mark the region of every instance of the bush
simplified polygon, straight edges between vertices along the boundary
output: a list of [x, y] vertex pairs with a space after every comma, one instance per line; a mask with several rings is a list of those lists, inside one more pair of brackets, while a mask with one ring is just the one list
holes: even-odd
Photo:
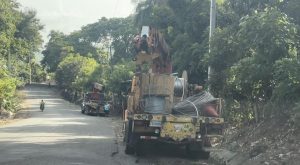
[[18, 105], [16, 99], [15, 94], [16, 90], [16, 86], [17, 82], [16, 79], [7, 77], [5, 78], [1, 78], [0, 81], [0, 109], [5, 109], [5, 110], [13, 112], [16, 111]]

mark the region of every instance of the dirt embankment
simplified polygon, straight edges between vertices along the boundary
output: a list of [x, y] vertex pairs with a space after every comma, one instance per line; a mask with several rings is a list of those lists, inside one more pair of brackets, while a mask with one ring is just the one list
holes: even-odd
[[251, 165], [255, 164], [274, 165], [298, 165], [300, 161], [300, 113], [295, 115], [291, 115], [294, 117], [281, 117], [273, 118], [269, 119], [257, 124], [245, 127], [239, 129], [232, 127], [228, 128], [226, 132], [224, 143], [222, 145], [223, 150], [219, 150], [219, 151], [212, 154], [214, 160], [220, 164], [239, 165]]

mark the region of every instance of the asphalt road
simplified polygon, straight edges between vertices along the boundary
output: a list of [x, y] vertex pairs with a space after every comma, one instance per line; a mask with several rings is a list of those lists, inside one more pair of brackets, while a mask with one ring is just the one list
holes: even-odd
[[[201, 160], [191, 160], [184, 158], [179, 148], [177, 153], [173, 154], [174, 149], [168, 146], [169, 150], [163, 150], [167, 147], [157, 146], [163, 149], [151, 149], [151, 153], [144, 157], [138, 158], [134, 156], [129, 156], [124, 154], [124, 146], [117, 142], [116, 136], [114, 130], [114, 122], [111, 118], [82, 115], [80, 112], [80, 107], [61, 99], [55, 91], [46, 87], [36, 86], [30, 86], [25, 88], [26, 98], [26, 103], [30, 108], [30, 117], [4, 126], [0, 126], [0, 164], [3, 165], [118, 165], [149, 164], [153, 165], [164, 164], [207, 164]], [[42, 98], [46, 103], [44, 112], [39, 111], [39, 104]]]

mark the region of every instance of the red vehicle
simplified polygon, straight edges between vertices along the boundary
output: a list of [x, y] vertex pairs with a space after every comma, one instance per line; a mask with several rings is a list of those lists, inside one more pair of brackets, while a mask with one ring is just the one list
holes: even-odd
[[105, 103], [104, 98], [103, 87], [101, 84], [95, 83], [94, 84], [92, 91], [85, 94], [84, 93], [84, 98], [81, 107], [81, 113], [85, 114], [94, 115], [106, 115], [109, 113], [106, 111], [104, 111], [104, 107]]

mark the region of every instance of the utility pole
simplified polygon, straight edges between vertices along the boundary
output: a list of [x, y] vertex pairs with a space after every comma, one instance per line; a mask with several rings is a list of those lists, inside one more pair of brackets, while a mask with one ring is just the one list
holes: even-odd
[[111, 61], [112, 55], [112, 47], [110, 42], [109, 51], [109, 61]]
[[31, 61], [31, 57], [29, 54], [29, 84], [33, 83], [32, 82], [32, 74]]
[[7, 62], [7, 66], [9, 71], [11, 72], [12, 71], [11, 68], [11, 58], [10, 49], [8, 49]]
[[[216, 0], [211, 0], [210, 11], [210, 28], [209, 37], [209, 41], [210, 42], [213, 35], [215, 31], [216, 21]], [[211, 66], [208, 66], [208, 89], [210, 92], [211, 86], [211, 79], [213, 74], [213, 70]], [[209, 55], [211, 52], [211, 44], [209, 43]]]
[[31, 74], [32, 76], [31, 69], [31, 57], [29, 57], [30, 61], [29, 59], [29, 84], [31, 84]]

